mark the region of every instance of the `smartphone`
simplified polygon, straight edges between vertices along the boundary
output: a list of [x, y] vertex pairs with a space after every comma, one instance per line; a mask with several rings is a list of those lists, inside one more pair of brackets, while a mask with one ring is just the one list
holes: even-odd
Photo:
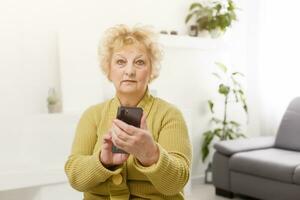
[[[140, 126], [141, 120], [143, 113], [143, 109], [139, 107], [129, 107], [120, 106], [118, 109], [116, 118], [128, 124], [139, 128]], [[112, 148], [112, 152], [115, 153], [128, 153], [120, 149], [113, 145]]]

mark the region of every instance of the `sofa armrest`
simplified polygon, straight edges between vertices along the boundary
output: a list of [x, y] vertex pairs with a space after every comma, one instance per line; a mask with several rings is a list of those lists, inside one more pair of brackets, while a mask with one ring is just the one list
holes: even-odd
[[235, 153], [239, 152], [248, 151], [259, 149], [261, 149], [270, 148], [274, 146], [275, 141], [275, 137], [273, 136], [269, 136], [265, 137], [258, 137], [242, 139], [229, 140], [225, 141], [221, 141], [217, 143], [214, 144], [214, 148], [220, 153], [224, 155], [230, 156]]

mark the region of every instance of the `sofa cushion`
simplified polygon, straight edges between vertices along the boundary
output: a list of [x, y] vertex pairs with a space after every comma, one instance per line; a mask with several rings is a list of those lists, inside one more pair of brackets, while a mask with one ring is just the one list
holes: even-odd
[[234, 171], [272, 179], [286, 182], [291, 183], [293, 182], [293, 176], [295, 168], [300, 164], [300, 152], [279, 149], [273, 148], [269, 148], [271, 149], [255, 150], [256, 151], [243, 152], [235, 154], [230, 158], [229, 165], [229, 169]]
[[295, 170], [293, 178], [294, 183], [295, 183], [299, 185], [300, 185], [300, 165], [298, 166], [297, 167]]
[[276, 139], [275, 144], [276, 147], [286, 149], [300, 151], [300, 121], [300, 98], [295, 98], [289, 105], [281, 121], [278, 131]]
[[220, 141], [214, 144], [214, 148], [219, 152], [224, 155], [230, 156], [235, 153], [254, 150], [260, 149], [264, 149], [274, 147], [274, 144], [275, 140], [274, 136], [266, 136], [264, 137], [259, 137], [238, 139], [232, 140]]

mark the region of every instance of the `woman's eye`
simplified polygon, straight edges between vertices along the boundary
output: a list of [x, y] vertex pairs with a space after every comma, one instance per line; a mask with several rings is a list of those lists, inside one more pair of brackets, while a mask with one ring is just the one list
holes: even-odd
[[140, 65], [145, 65], [145, 62], [143, 60], [139, 60], [135, 62], [137, 63], [135, 64]]
[[116, 62], [118, 65], [122, 65], [125, 64], [125, 61], [120, 59], [121, 60], [117, 60]]

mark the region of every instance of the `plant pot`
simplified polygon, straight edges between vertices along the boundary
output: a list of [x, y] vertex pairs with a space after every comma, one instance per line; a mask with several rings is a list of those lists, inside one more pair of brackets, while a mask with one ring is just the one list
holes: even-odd
[[48, 107], [48, 113], [56, 113], [60, 112], [60, 108], [59, 104], [49, 104]]
[[211, 37], [213, 38], [217, 38], [223, 35], [224, 32], [220, 29], [214, 29], [209, 31]]
[[210, 35], [209, 31], [205, 30], [202, 30], [198, 32], [198, 37], [202, 37], [206, 38], [210, 37]]
[[212, 184], [213, 180], [212, 179], [212, 162], [209, 162], [209, 163], [205, 171], [205, 184]]

